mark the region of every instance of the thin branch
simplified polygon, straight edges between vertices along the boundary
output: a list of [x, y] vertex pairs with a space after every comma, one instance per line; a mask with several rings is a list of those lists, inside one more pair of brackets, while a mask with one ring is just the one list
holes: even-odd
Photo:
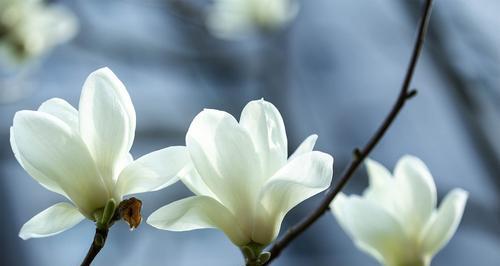
[[108, 233], [109, 229], [102, 229], [96, 228], [94, 239], [85, 258], [81, 264], [81, 266], [90, 266], [92, 262], [97, 255], [104, 246]]
[[415, 42], [412, 55], [405, 76], [398, 98], [392, 108], [383, 122], [375, 133], [370, 139], [363, 149], [356, 149], [354, 158], [344, 172], [337, 185], [329, 189], [320, 204], [316, 209], [300, 222], [289, 230], [285, 235], [270, 248], [271, 257], [265, 265], [267, 265], [281, 253], [291, 242], [308, 228], [329, 209], [329, 205], [335, 197], [344, 187], [364, 160], [379, 142], [387, 131], [408, 100], [416, 95], [416, 90], [410, 90], [410, 84], [412, 80], [417, 62], [421, 52], [427, 30], [431, 12], [433, 0], [426, 0], [423, 10], [422, 16], [419, 23], [418, 33]]

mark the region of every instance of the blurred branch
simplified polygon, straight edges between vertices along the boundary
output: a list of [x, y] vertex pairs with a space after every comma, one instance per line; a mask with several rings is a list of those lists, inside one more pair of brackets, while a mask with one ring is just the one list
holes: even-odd
[[167, 0], [168, 4], [175, 8], [179, 13], [185, 17], [192, 18], [197, 18], [202, 20], [205, 16], [204, 12], [203, 11], [200, 7], [196, 6], [189, 2], [185, 0]]
[[271, 257], [265, 265], [267, 265], [281, 253], [291, 242], [308, 228], [328, 210], [330, 204], [335, 197], [346, 185], [363, 161], [380, 141], [404, 106], [407, 101], [415, 95], [416, 91], [409, 89], [415, 70], [416, 65], [422, 49], [429, 22], [433, 0], [426, 0], [423, 10], [422, 16], [419, 23], [418, 33], [415, 42], [412, 54], [399, 95], [391, 110], [381, 125], [365, 146], [361, 149], [356, 149], [353, 159], [344, 172], [337, 185], [329, 189], [318, 207], [304, 219], [292, 228], [278, 241], [270, 248]]

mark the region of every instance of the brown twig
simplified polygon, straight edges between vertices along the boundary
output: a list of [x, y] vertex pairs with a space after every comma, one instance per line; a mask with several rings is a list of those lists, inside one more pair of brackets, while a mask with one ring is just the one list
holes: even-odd
[[355, 154], [353, 159], [344, 172], [337, 185], [330, 188], [327, 192], [324, 198], [316, 209], [300, 222], [289, 230], [285, 235], [270, 248], [271, 257], [265, 265], [267, 265], [281, 253], [291, 242], [308, 228], [329, 209], [329, 205], [335, 197], [344, 187], [364, 160], [379, 142], [402, 109], [407, 100], [408, 100], [416, 95], [416, 90], [410, 90], [410, 84], [412, 80], [416, 65], [422, 49], [429, 22], [433, 0], [426, 0], [423, 10], [422, 16], [419, 23], [418, 33], [415, 42], [412, 55], [410, 60], [402, 86], [398, 97], [395, 103], [385, 119], [378, 129], [363, 149], [355, 149]]
[[85, 258], [81, 264], [81, 266], [90, 266], [92, 262], [97, 255], [104, 246], [108, 233], [109, 229], [102, 229], [96, 228], [94, 239]]

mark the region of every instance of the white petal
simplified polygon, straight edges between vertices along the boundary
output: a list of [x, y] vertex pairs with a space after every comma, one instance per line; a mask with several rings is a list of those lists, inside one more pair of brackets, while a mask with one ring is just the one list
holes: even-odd
[[36, 215], [23, 225], [18, 235], [24, 240], [31, 238], [35, 238], [46, 237], [58, 234], [66, 230], [71, 228], [80, 222], [85, 218], [74, 206], [68, 203], [57, 203]]
[[207, 228], [217, 228], [223, 231], [231, 240], [235, 244], [239, 246], [250, 243], [250, 239], [242, 233], [235, 218], [230, 211], [217, 201], [207, 196], [194, 196], [174, 202], [159, 209], [149, 216], [147, 223], [157, 228], [172, 231], [186, 231]]
[[133, 162], [134, 162], [134, 158], [133, 158], [132, 154], [129, 153], [124, 156], [116, 163], [115, 168], [115, 169], [117, 173], [121, 173], [125, 168]]
[[[301, 202], [329, 187], [332, 179], [333, 167], [333, 158], [328, 154], [316, 151], [314, 151], [299, 156], [287, 164], [274, 175], [263, 187], [259, 197], [262, 205], [272, 217], [276, 217], [274, 221], [269, 221], [276, 224], [272, 226], [280, 226], [281, 220], [288, 211]], [[268, 237], [274, 237], [276, 236], [262, 235], [258, 232], [259, 228], [255, 228], [254, 239], [260, 243], [264, 243], [269, 241]]]
[[367, 158], [365, 161], [365, 163], [369, 177], [370, 187], [382, 187], [392, 180], [392, 176], [388, 169], [386, 168], [381, 164], [371, 159]]
[[455, 233], [461, 220], [467, 199], [468, 193], [461, 189], [455, 189], [447, 194], [434, 217], [429, 222], [423, 234], [423, 238], [422, 240], [424, 252], [431, 256], [435, 254], [446, 245]]
[[124, 86], [118, 78], [107, 68], [102, 68], [90, 74], [83, 87], [79, 107], [80, 129], [82, 137], [87, 144], [108, 186], [111, 187], [116, 180], [117, 176], [115, 164], [128, 153], [133, 142], [135, 131], [135, 111], [129, 96]]
[[178, 173], [191, 162], [187, 149], [183, 146], [173, 146], [150, 153], [141, 157], [126, 167], [121, 173], [117, 182], [115, 194], [120, 197], [125, 195], [150, 191], [155, 191], [166, 187], [178, 181]]
[[68, 125], [68, 126], [76, 131], [79, 131], [78, 111], [66, 101], [62, 99], [57, 98], [53, 98], [46, 101], [39, 107], [38, 111], [50, 114], [60, 119]]
[[29, 175], [31, 176], [44, 187], [51, 191], [67, 197], [66, 193], [64, 191], [57, 182], [50, 178], [49, 178], [43, 173], [39, 171], [28, 162], [22, 155], [19, 151], [17, 145], [15, 141], [15, 135], [14, 137], [13, 127], [10, 127], [10, 141], [11, 147], [15, 156], [18, 162]]
[[251, 139], [248, 134], [237, 122], [232, 116], [224, 112], [215, 110], [204, 110], [195, 117], [186, 135], [186, 144], [196, 169], [206, 184], [217, 196], [225, 206], [232, 210], [238, 218], [250, 226], [251, 221], [245, 217], [251, 217], [260, 183], [261, 174], [260, 163]]
[[286, 163], [288, 154], [287, 151], [287, 138], [283, 120], [280, 113], [273, 104], [263, 100], [256, 100], [248, 103], [242, 111], [240, 119], [240, 125], [247, 130], [252, 140], [260, 160], [263, 167], [263, 172], [264, 176], [269, 177], [271, 176]]
[[395, 181], [390, 172], [381, 164], [375, 161], [370, 159], [366, 159], [365, 164], [368, 172], [369, 180], [369, 187], [364, 191], [363, 196], [367, 199], [383, 207], [395, 216], [397, 216], [397, 210], [394, 199], [398, 196], [396, 189]]
[[408, 241], [402, 227], [398, 221], [386, 211], [372, 202], [355, 196], [347, 197], [339, 193], [330, 206], [335, 217], [343, 229], [351, 238], [356, 245], [362, 250], [373, 256], [380, 262], [389, 261], [393, 261], [408, 249]]
[[209, 196], [215, 199], [219, 199], [217, 197], [210, 189], [203, 180], [202, 178], [196, 170], [192, 162], [188, 166], [183, 169], [179, 175], [181, 180], [190, 191], [197, 195]]
[[289, 158], [289, 160], [291, 160], [305, 153], [313, 151], [315, 145], [318, 137], [318, 135], [314, 134], [312, 135], [311, 135], [304, 140], [295, 151]]
[[422, 230], [433, 211], [436, 206], [437, 196], [435, 184], [432, 176], [425, 164], [419, 159], [413, 156], [406, 155], [399, 160], [395, 168], [394, 175], [399, 197], [396, 203], [398, 207], [400, 222], [405, 225], [405, 229], [411, 234], [416, 234]]
[[[20, 111], [14, 116], [13, 135], [24, 167], [29, 165], [28, 170], [36, 179], [47, 187], [55, 188], [55, 184], [87, 215], [91, 215], [95, 209], [104, 206], [109, 198], [109, 194], [96, 168], [89, 152], [78, 134], [71, 129], [68, 125], [51, 115], [42, 112], [26, 111]], [[43, 172], [43, 177], [37, 174]], [[30, 171], [35, 168], [37, 172]], [[51, 179], [49, 183], [44, 182]]]
[[272, 177], [268, 181], [263, 187], [260, 195], [262, 203], [270, 209], [278, 210], [285, 213], [304, 200], [328, 188], [332, 180], [333, 166], [333, 158], [328, 154], [317, 151], [313, 151], [297, 157], [296, 159], [289, 162]]

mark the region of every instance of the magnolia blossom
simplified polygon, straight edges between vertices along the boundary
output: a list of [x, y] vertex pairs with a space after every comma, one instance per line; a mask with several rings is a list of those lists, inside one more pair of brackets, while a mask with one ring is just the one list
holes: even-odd
[[16, 113], [11, 130], [11, 146], [17, 160], [30, 175], [44, 187], [65, 197], [72, 203], [58, 203], [36, 215], [23, 226], [19, 234], [24, 239], [54, 235], [72, 227], [85, 218], [96, 221], [96, 216], [111, 198], [118, 204], [124, 195], [157, 190], [162, 188], [176, 181], [177, 161], [186, 161], [179, 156], [178, 150], [184, 147], [172, 147], [150, 153], [134, 161], [129, 152], [134, 139], [136, 123], [135, 111], [126, 89], [119, 79], [108, 68], [102, 68], [89, 75], [83, 87], [78, 110], [62, 99], [54, 98], [43, 103], [37, 111], [22, 110]]
[[326, 189], [331, 184], [333, 159], [329, 154], [313, 150], [317, 137], [313, 135], [307, 138], [288, 159], [287, 139], [282, 118], [276, 107], [262, 99], [248, 103], [242, 112], [239, 123], [232, 115], [222, 111], [207, 109], [198, 114], [192, 122], [186, 136], [186, 148], [184, 152], [190, 158], [180, 178], [195, 195], [172, 203], [157, 210], [146, 220], [149, 224], [160, 229], [175, 231], [185, 231], [204, 228], [217, 228], [223, 231], [233, 243], [241, 247], [248, 245], [263, 247], [267, 245], [277, 237], [283, 219], [287, 212], [302, 201]]
[[56, 4], [47, 4], [40, 0], [0, 0], [0, 49], [10, 57], [18, 60], [37, 57], [46, 52], [56, 45], [63, 43], [72, 38], [77, 33], [77, 21], [73, 13], [61, 6]]
[[457, 188], [448, 193], [438, 209], [436, 209], [436, 187], [432, 176], [425, 164], [417, 158], [408, 155], [401, 158], [395, 168], [393, 175], [379, 163], [368, 159], [366, 163], [369, 177], [369, 187], [364, 191], [363, 196], [346, 196], [340, 193], [331, 205], [334, 215], [343, 229], [347, 232], [359, 248], [377, 259], [381, 264], [389, 266], [416, 266], [429, 265], [433, 257], [440, 249], [444, 247], [454, 234], [460, 222], [468, 195], [466, 191]]
[[208, 28], [216, 35], [225, 38], [234, 38], [251, 31], [256, 30], [272, 30], [280, 27], [295, 17], [298, 10], [298, 3], [294, 0], [216, 0], [208, 16], [207, 23]]

